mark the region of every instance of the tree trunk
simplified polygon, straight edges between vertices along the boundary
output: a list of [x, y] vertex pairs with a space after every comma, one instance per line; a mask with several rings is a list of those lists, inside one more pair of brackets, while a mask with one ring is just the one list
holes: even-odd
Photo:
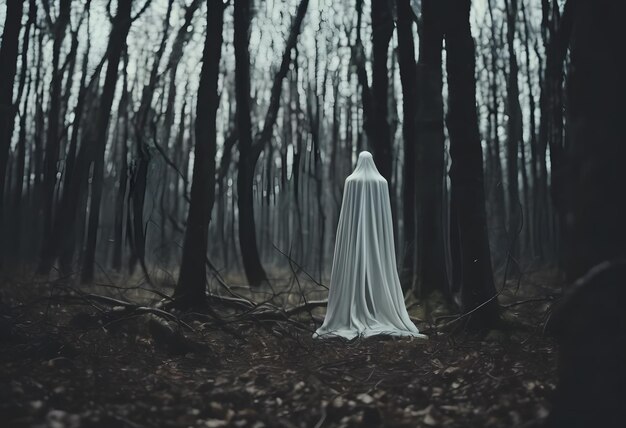
[[[625, 334], [626, 320], [623, 304], [626, 294], [624, 287], [626, 280], [626, 200], [623, 196], [626, 173], [624, 162], [626, 155], [626, 130], [624, 126], [626, 86], [624, 79], [626, 68], [619, 54], [623, 49], [622, 20], [626, 13], [626, 3], [607, 0], [569, 0], [567, 5], [573, 15], [569, 71], [567, 89], [567, 164], [563, 166], [564, 179], [561, 188], [567, 220], [565, 232], [568, 238], [565, 261], [566, 273], [570, 280], [577, 279], [570, 291], [554, 310], [547, 329], [557, 337], [559, 348], [559, 378], [547, 427], [622, 427], [625, 418], [624, 395], [626, 388], [626, 338]], [[586, 345], [579, 343], [584, 336]]]
[[[558, 5], [554, 4], [551, 20], [547, 20], [548, 14], [544, 8], [544, 20], [549, 22], [545, 44], [546, 62], [540, 99], [540, 108], [541, 112], [539, 136], [539, 163], [542, 195], [541, 199], [542, 205], [547, 206], [551, 202], [561, 223], [564, 223], [566, 209], [565, 204], [563, 186], [567, 186], [567, 174], [565, 170], [565, 153], [563, 145], [564, 132], [563, 125], [563, 106], [564, 102], [563, 91], [563, 66], [565, 59], [573, 22], [571, 10], [572, 2], [567, 2], [562, 16], [558, 16]], [[541, 218], [542, 236], [550, 234], [550, 213], [544, 208]], [[548, 202], [548, 173], [546, 163], [546, 149], [550, 147], [550, 191], [552, 198]], [[558, 241], [565, 238], [558, 229], [553, 238]], [[562, 261], [561, 254], [558, 254], [560, 263]], [[567, 243], [561, 242], [566, 247]]]
[[418, 196], [417, 253], [418, 273], [417, 284], [420, 295], [424, 296], [434, 290], [448, 291], [445, 264], [443, 225], [443, 194], [445, 137], [444, 132], [444, 115], [442, 91], [442, 52], [443, 32], [442, 9], [439, 1], [424, 0], [422, 4], [422, 19], [420, 35], [420, 54], [417, 72], [417, 98], [418, 102], [417, 117], [418, 160], [417, 167]]
[[[38, 269], [41, 274], [48, 274], [57, 256], [69, 248], [68, 242], [75, 239], [75, 229], [74, 219], [76, 215], [75, 209], [79, 196], [79, 192], [83, 190], [85, 186], [76, 186], [80, 182], [74, 178], [77, 171], [88, 171], [88, 166], [80, 163], [82, 151], [84, 157], [88, 149], [82, 146], [77, 156], [79, 133], [86, 134], [85, 130], [80, 130], [83, 124], [82, 119], [85, 112], [85, 105], [89, 90], [86, 84], [88, 69], [88, 62], [90, 50], [90, 42], [88, 38], [86, 50], [83, 57], [82, 72], [76, 104], [74, 111], [74, 121], [68, 150], [66, 156], [62, 198], [58, 208], [58, 213], [55, 217], [51, 238], [42, 250]], [[65, 274], [69, 274], [71, 270], [71, 254], [68, 259], [66, 251], [60, 271]], [[85, 163], [91, 162], [85, 158]]]
[[126, 45], [126, 39], [132, 23], [131, 18], [132, 1], [118, 2], [117, 13], [113, 20], [111, 32], [107, 49], [107, 70], [97, 115], [96, 132], [94, 143], [94, 162], [91, 199], [88, 226], [88, 235], [85, 248], [81, 281], [88, 282], [93, 281], [95, 261], [95, 254], [100, 215], [100, 208], [103, 185], [104, 155], [106, 143], [107, 130], [110, 118], [110, 114], [118, 76], [118, 67], [122, 52]]
[[208, 231], [215, 195], [215, 177], [216, 167], [215, 160], [217, 141], [216, 115], [219, 104], [218, 79], [222, 44], [222, 32], [224, 7], [220, 1], [214, 3], [209, 0], [207, 15], [207, 33], [203, 52], [202, 65], [196, 108], [194, 164], [190, 198], [191, 198], [185, 233], [181, 266], [175, 297], [177, 304], [184, 307], [205, 305], [206, 265]]
[[523, 143], [522, 134], [522, 114], [519, 99], [519, 90], [518, 75], [519, 69], [514, 45], [518, 11], [517, 0], [506, 0], [507, 27], [506, 42], [507, 42], [509, 71], [507, 77], [507, 108], [508, 112], [507, 133], [507, 177], [508, 215], [508, 250], [513, 258], [517, 260], [519, 253], [519, 230], [522, 219], [522, 211], [519, 193], [518, 167], [519, 147]]
[[[14, 186], [13, 201], [11, 224], [8, 243], [12, 250], [8, 255], [9, 261], [15, 262], [22, 261], [21, 256], [22, 238], [21, 231], [23, 222], [22, 215], [22, 207], [26, 153], [26, 121], [28, 114], [31, 90], [33, 85], [28, 64], [28, 55], [22, 55], [21, 62], [21, 73], [19, 81], [17, 101], [21, 101], [25, 86], [26, 88], [25, 96], [23, 98], [23, 104], [22, 113], [19, 118], [20, 122], [17, 146], [15, 173], [16, 182]], [[35, 25], [37, 13], [36, 4], [36, 0], [30, 0], [29, 5], [28, 20], [23, 34], [22, 51], [27, 53], [30, 42], [30, 29]], [[0, 214], [0, 231], [2, 228], [2, 217]], [[2, 256], [0, 256], [0, 266], [2, 263]], [[28, 74], [28, 83], [26, 83], [26, 79]], [[3, 207], [0, 203], [0, 211]], [[7, 248], [0, 248], [1, 251]]]
[[567, 214], [572, 217], [568, 224], [567, 232], [571, 240], [580, 245], [569, 245], [566, 269], [570, 279], [575, 279], [600, 262], [626, 255], [626, 201], [623, 196], [623, 187], [626, 182], [626, 170], [622, 164], [626, 156], [626, 134], [623, 121], [626, 116], [624, 73], [624, 65], [615, 55], [621, 43], [619, 27], [611, 27], [604, 24], [604, 20], [618, 22], [617, 16], [611, 13], [625, 8], [607, 0], [599, 1], [603, 9], [587, 0], [577, 1], [574, 17], [571, 52], [572, 59], [568, 84], [568, 125], [570, 138], [568, 147], [567, 186], [571, 191], [566, 192]]
[[[0, 240], [4, 241], [4, 192], [8, 157], [13, 133], [15, 113], [15, 107], [13, 103], [13, 91], [17, 65], [19, 37], [23, 7], [23, 0], [8, 0], [4, 27], [0, 49]], [[0, 250], [0, 265], [2, 262], [2, 255]]]
[[492, 227], [493, 247], [495, 251], [493, 255], [494, 262], [496, 266], [500, 266], [506, 256], [507, 248], [506, 209], [503, 173], [501, 158], [501, 145], [499, 128], [500, 120], [499, 102], [498, 95], [499, 90], [498, 77], [500, 70], [498, 64], [497, 25], [494, 19], [493, 10], [491, 0], [488, 3], [489, 8], [491, 37], [490, 42], [490, 58], [491, 78], [489, 87], [489, 91], [491, 96], [490, 117], [493, 134], [488, 137], [493, 139], [493, 146], [492, 153], [488, 153], [488, 157], [492, 159], [492, 185], [489, 190], [489, 195], [493, 205]]
[[482, 150], [480, 142], [476, 104], [476, 93], [474, 45], [469, 24], [470, 0], [452, 0], [446, 6], [446, 37], [448, 92], [448, 128], [450, 139], [451, 166], [450, 171], [452, 205], [456, 208], [456, 215], [452, 216], [451, 229], [457, 228], [460, 256], [460, 267], [461, 305], [464, 313], [475, 310], [470, 316], [471, 324], [478, 328], [491, 327], [498, 319], [498, 307], [493, 279], [486, 223]]
[[[60, 69], [60, 55], [67, 27], [70, 20], [71, 0], [60, 0], [59, 9], [59, 15], [53, 25], [52, 74], [50, 86], [49, 112], [47, 126], [43, 176], [42, 214], [43, 216], [42, 259], [49, 257], [44, 252], [50, 248], [51, 243], [54, 209], [54, 196], [57, 179], [57, 165], [59, 160], [60, 140], [60, 132], [62, 89], [63, 74]], [[45, 13], [49, 13], [48, 8]]]
[[[386, 178], [391, 190], [392, 178], [392, 166], [393, 160], [391, 134], [388, 116], [389, 79], [387, 66], [389, 45], [394, 29], [390, 5], [387, 0], [372, 1], [371, 8], [372, 32], [372, 71], [371, 100], [373, 104], [371, 111], [371, 117], [365, 117], [369, 124], [366, 129], [370, 130], [368, 134], [369, 143], [372, 148], [377, 167], [382, 176]], [[391, 196], [395, 194], [390, 191]]]
[[165, 49], [170, 27], [170, 19], [174, 0], [168, 0], [168, 6], [163, 22], [163, 29], [159, 47], [155, 54], [148, 80], [143, 88], [139, 108], [135, 116], [134, 127], [137, 159], [136, 168], [132, 171], [130, 179], [129, 197], [130, 201], [128, 215], [131, 220], [128, 225], [130, 229], [129, 236], [131, 240], [131, 256], [129, 262], [130, 272], [134, 270], [138, 261], [144, 273], [148, 277], [147, 267], [145, 261], [145, 251], [146, 239], [144, 223], [144, 206], [151, 155], [147, 141], [148, 135], [152, 130], [147, 126], [152, 114], [152, 102], [156, 86], [160, 77], [158, 71]]
[[263, 128], [257, 140], [253, 142], [250, 112], [250, 56], [248, 48], [249, 43], [251, 15], [249, 1], [235, 0], [234, 5], [235, 88], [237, 107], [236, 122], [239, 135], [239, 161], [237, 179], [237, 199], [239, 219], [239, 239], [245, 273], [250, 284], [255, 286], [268, 280], [260, 260], [258, 251], [254, 213], [253, 189], [255, 166], [264, 147], [271, 139], [280, 103], [280, 96], [282, 89], [282, 81], [286, 75], [291, 61], [291, 52], [295, 47], [302, 22], [310, 0], [302, 0], [297, 9], [282, 57], [280, 66], [273, 80], [269, 105], [265, 118]]
[[412, 289], [416, 282], [416, 184], [416, 172], [418, 168], [416, 154], [416, 144], [417, 96], [416, 89], [417, 70], [416, 65], [412, 26], [412, 11], [409, 0], [396, 0], [397, 16], [398, 58], [403, 97], [403, 121], [404, 157], [402, 197], [403, 201], [403, 245], [404, 249], [403, 260], [402, 283], [405, 289]]
[[530, 198], [532, 202], [529, 211], [530, 213], [526, 220], [527, 226], [530, 229], [529, 238], [530, 249], [532, 257], [541, 256], [540, 241], [542, 238], [537, 234], [538, 230], [537, 226], [538, 222], [539, 202], [539, 179], [537, 163], [537, 154], [538, 148], [536, 119], [535, 114], [536, 106], [531, 69], [530, 50], [530, 29], [527, 16], [525, 0], [522, 0], [522, 9], [524, 26], [525, 32], [524, 45], [526, 68], [526, 77], [528, 89], [529, 107], [530, 113], [529, 124], [531, 157], [530, 160], [530, 177], [532, 194]]
[[251, 16], [250, 11], [250, 3], [246, 0], [234, 0], [234, 24], [235, 72], [235, 87], [237, 106], [236, 122], [239, 134], [239, 151], [240, 155], [237, 179], [237, 201], [239, 216], [239, 237], [242, 259], [246, 276], [251, 285], [256, 285], [266, 281], [267, 277], [259, 258], [254, 218], [253, 197], [253, 184], [255, 163], [252, 158], [252, 127], [250, 113], [250, 64], [249, 45]]

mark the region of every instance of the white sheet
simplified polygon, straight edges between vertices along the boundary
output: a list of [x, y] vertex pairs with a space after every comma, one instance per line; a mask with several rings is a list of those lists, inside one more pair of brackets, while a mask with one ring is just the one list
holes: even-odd
[[379, 335], [411, 336], [425, 338], [411, 321], [406, 309], [397, 271], [390, 203], [387, 181], [379, 173], [369, 152], [361, 152], [354, 172], [346, 179], [340, 216], [337, 230], [327, 310], [324, 322], [312, 337], [319, 338], [338, 336], [349, 339]]

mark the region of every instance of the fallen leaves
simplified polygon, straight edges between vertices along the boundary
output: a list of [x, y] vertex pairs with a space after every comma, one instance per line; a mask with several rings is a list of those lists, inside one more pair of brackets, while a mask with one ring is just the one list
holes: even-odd
[[55, 325], [69, 325], [66, 329], [34, 332], [24, 343], [13, 345], [0, 355], [0, 420], [18, 426], [79, 427], [255, 427], [414, 427], [516, 426], [546, 419], [549, 410], [548, 398], [554, 388], [554, 352], [552, 343], [539, 335], [522, 330], [509, 334], [492, 333], [488, 340], [477, 336], [450, 338], [433, 330], [430, 342], [402, 340], [313, 341], [307, 331], [281, 326], [281, 336], [277, 337], [270, 329], [253, 323], [230, 324], [245, 337], [240, 340], [210, 324], [189, 320], [194, 332], [184, 330], [189, 340], [201, 345], [182, 355], [171, 355], [167, 346], [155, 349], [155, 336], [139, 323], [132, 325], [117, 324], [118, 330], [107, 333], [100, 328], [85, 332], [72, 330], [70, 320], [78, 314], [84, 319], [88, 308], [70, 308], [59, 312]]

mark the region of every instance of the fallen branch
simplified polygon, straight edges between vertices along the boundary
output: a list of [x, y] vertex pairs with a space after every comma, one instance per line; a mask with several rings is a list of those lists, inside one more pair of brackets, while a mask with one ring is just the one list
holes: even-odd
[[285, 319], [299, 314], [305, 312], [309, 312], [315, 308], [324, 307], [328, 305], [328, 300], [321, 300], [317, 301], [308, 301], [307, 303], [287, 309], [277, 310], [273, 311], [269, 310], [251, 311], [249, 314], [257, 318], [266, 320], [271, 319]]
[[500, 305], [504, 308], [509, 308], [528, 303], [539, 302], [547, 301], [551, 301], [555, 300], [555, 296], [551, 295], [550, 296], [538, 297], [526, 299], [527, 300], [518, 301], [503, 305]]
[[162, 309], [140, 305], [105, 296], [90, 293], [80, 296], [84, 299], [97, 301], [115, 307], [122, 307], [137, 314], [152, 314], [176, 323], [185, 327], [192, 331], [195, 330], [189, 325], [181, 320], [175, 315]]
[[207, 298], [211, 301], [218, 302], [231, 307], [247, 310], [255, 309], [258, 305], [251, 301], [242, 297], [230, 297], [220, 296], [208, 293], [206, 293]]

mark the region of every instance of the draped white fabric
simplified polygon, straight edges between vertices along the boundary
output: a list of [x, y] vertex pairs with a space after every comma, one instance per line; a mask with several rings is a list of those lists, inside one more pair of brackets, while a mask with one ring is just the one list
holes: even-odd
[[316, 332], [313, 337], [320, 338], [338, 336], [350, 339], [360, 336], [364, 337], [381, 334], [388, 335], [411, 336], [425, 338], [411, 321], [406, 309], [397, 271], [390, 202], [387, 181], [379, 173], [369, 152], [361, 152], [354, 172], [346, 178], [341, 211], [337, 231], [327, 310], [323, 325]]

